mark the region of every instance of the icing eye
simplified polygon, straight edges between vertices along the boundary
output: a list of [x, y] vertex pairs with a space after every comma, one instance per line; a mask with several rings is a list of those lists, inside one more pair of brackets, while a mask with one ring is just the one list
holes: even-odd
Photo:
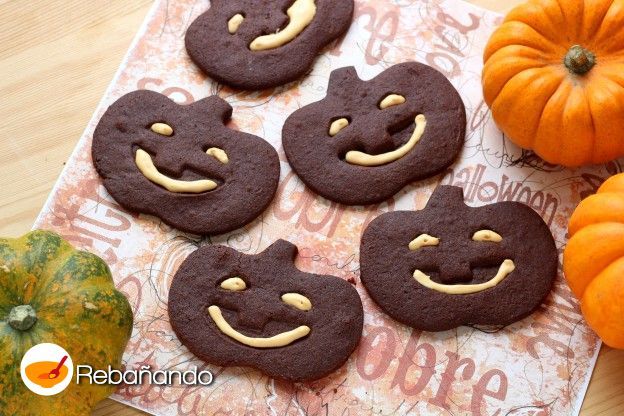
[[216, 147], [211, 147], [213, 148], [209, 148], [206, 152], [208, 155], [213, 157], [223, 164], [227, 164], [229, 161], [229, 159], [225, 151], [221, 149]]
[[440, 239], [427, 234], [421, 234], [409, 243], [409, 249], [413, 251], [423, 247], [430, 246], [435, 246], [439, 245]]
[[219, 286], [223, 289], [236, 292], [245, 290], [247, 287], [245, 281], [244, 281], [239, 277], [234, 277], [224, 280]]
[[329, 134], [332, 138], [333, 137], [339, 133], [342, 130], [348, 126], [350, 122], [347, 118], [340, 118], [335, 120], [331, 123], [329, 130]]
[[476, 232], [475, 232], [472, 238], [473, 241], [494, 242], [498, 243], [502, 241], [502, 236], [501, 236], [497, 233], [491, 230], [480, 230]]
[[240, 13], [235, 15], [228, 21], [228, 30], [230, 34], [235, 34], [244, 20], [244, 16]]
[[303, 311], [309, 311], [312, 307], [311, 301], [306, 297], [300, 294], [296, 293], [287, 293], [283, 295], [282, 294], [281, 299], [283, 302]]
[[396, 94], [388, 94], [379, 104], [379, 108], [383, 110], [387, 108], [405, 103], [406, 100], [404, 96]]
[[154, 132], [161, 135], [166, 136], [172, 136], [174, 131], [173, 132], [173, 128], [169, 125], [165, 123], [155, 123], [151, 125], [150, 129]]

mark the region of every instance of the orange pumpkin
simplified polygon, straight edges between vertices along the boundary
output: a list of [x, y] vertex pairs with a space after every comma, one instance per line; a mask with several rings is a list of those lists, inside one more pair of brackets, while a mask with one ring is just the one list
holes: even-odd
[[493, 118], [505, 134], [520, 147], [532, 150], [549, 163], [574, 166], [606, 162], [624, 155], [624, 46], [624, 3], [620, 0], [531, 0], [512, 10], [491, 37], [484, 53], [485, 64], [482, 78], [485, 100], [492, 110]]
[[624, 174], [619, 174], [610, 178], [599, 188], [598, 192], [582, 201], [571, 216], [568, 228], [570, 239], [564, 252], [563, 263], [565, 276], [572, 291], [581, 301], [581, 310], [588, 324], [602, 339], [608, 345], [615, 348], [624, 349]]

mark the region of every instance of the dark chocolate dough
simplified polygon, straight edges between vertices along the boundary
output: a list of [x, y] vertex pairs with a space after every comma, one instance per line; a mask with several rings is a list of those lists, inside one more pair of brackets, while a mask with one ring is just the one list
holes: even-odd
[[[382, 202], [392, 196], [412, 181], [431, 177], [451, 165], [461, 151], [464, 142], [466, 118], [463, 102], [455, 89], [441, 73], [424, 64], [409, 62], [392, 66], [370, 81], [361, 80], [353, 67], [341, 68], [332, 72], [326, 97], [322, 100], [308, 105], [293, 113], [285, 123], [282, 136], [283, 146], [289, 162], [294, 170], [308, 187], [325, 198], [349, 205], [364, 205]], [[373, 155], [394, 151], [406, 143], [415, 130], [415, 117], [420, 114], [426, 116], [426, 127], [420, 141], [402, 158], [380, 166], [363, 166], [349, 163], [344, 159], [348, 151], [363, 151]], [[383, 109], [379, 109], [380, 102], [390, 94], [402, 95], [406, 99], [405, 103]], [[341, 118], [349, 119], [349, 125], [333, 137], [328, 133], [332, 122]]]
[[[126, 94], [108, 108], [95, 129], [92, 147], [93, 163], [110, 195], [126, 209], [159, 217], [166, 223], [183, 231], [198, 234], [219, 234], [236, 229], [252, 221], [262, 213], [272, 200], [278, 186], [280, 165], [277, 153], [271, 145], [259, 137], [228, 128], [226, 124], [232, 115], [232, 106], [217, 96], [208, 97], [189, 105], [179, 105], [162, 94], [145, 90]], [[174, 179], [189, 181], [210, 179], [219, 183], [216, 189], [197, 194], [172, 192], [151, 181], [136, 167], [135, 156], [139, 148], [150, 154], [154, 164], [160, 172]], [[205, 152], [214, 146], [226, 151], [229, 161], [225, 165]], [[155, 123], [166, 123], [174, 129], [170, 137], [153, 132], [150, 127]]]
[[[493, 325], [506, 325], [526, 317], [539, 306], [549, 292], [557, 274], [558, 254], [551, 232], [540, 216], [528, 206], [518, 202], [501, 202], [476, 208], [465, 206], [461, 187], [439, 186], [434, 192], [425, 208], [419, 211], [401, 211], [384, 214], [375, 219], [364, 232], [361, 244], [361, 280], [374, 301], [393, 318], [411, 327], [429, 331], [441, 331], [468, 324]], [[427, 288], [415, 280], [413, 273], [417, 269], [431, 276], [432, 281], [449, 285], [482, 283], [494, 277], [504, 259], [513, 260], [516, 268], [495, 286], [473, 294], [447, 294]], [[438, 246], [425, 246], [413, 251], [409, 249], [409, 243], [423, 233], [440, 239]], [[474, 232], [486, 229], [498, 233], [502, 238], [501, 242], [472, 241]]]
[[[293, 4], [294, 0], [212, 0], [210, 9], [195, 20], [188, 28], [185, 39], [186, 48], [192, 60], [207, 74], [218, 82], [237, 88], [249, 90], [258, 90], [282, 85], [302, 77], [311, 68], [316, 57], [325, 46], [345, 33], [350, 26], [354, 8], [354, 0], [316, 0], [316, 13], [314, 19], [295, 39], [278, 48], [261, 51], [252, 51], [249, 46], [253, 40], [260, 36], [275, 33], [285, 27], [290, 20], [286, 12]], [[237, 14], [244, 15], [244, 21], [233, 35], [228, 30], [228, 21]]]
[[[185, 260], [173, 280], [169, 295], [168, 307], [171, 324], [180, 341], [201, 360], [221, 366], [248, 366], [256, 368], [270, 376], [295, 381], [314, 380], [325, 376], [342, 366], [359, 343], [363, 326], [363, 309], [358, 293], [350, 283], [334, 276], [325, 276], [302, 272], [293, 265], [298, 249], [287, 241], [279, 240], [258, 255], [247, 255], [224, 246], [202, 246]], [[250, 337], [270, 337], [304, 325], [311, 329], [308, 335], [282, 347], [258, 348], [246, 345], [222, 333], [206, 310], [213, 305], [218, 306], [227, 322], [236, 330]], [[311, 300], [312, 308], [306, 312], [283, 302], [280, 297], [286, 293], [297, 293]], [[231, 291], [221, 288], [222, 281], [239, 276], [246, 284], [246, 290]]]

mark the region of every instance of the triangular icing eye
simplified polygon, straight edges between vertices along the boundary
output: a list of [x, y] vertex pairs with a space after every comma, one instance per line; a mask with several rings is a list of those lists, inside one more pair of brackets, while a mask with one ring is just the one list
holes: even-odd
[[231, 34], [235, 34], [244, 20], [244, 16], [242, 14], [238, 13], [228, 20], [228, 32]]
[[153, 123], [150, 128], [153, 132], [164, 136], [172, 136], [174, 132], [172, 127], [168, 124], [164, 123], [157, 122], [159, 123]]
[[404, 96], [397, 94], [389, 94], [379, 103], [379, 107], [381, 110], [402, 104], [406, 102], [406, 98]]
[[342, 130], [347, 127], [350, 123], [349, 119], [343, 117], [335, 120], [331, 123], [328, 134], [332, 137], [336, 135]]
[[221, 288], [230, 291], [236, 291], [234, 292], [241, 291], [247, 289], [247, 286], [244, 280], [243, 280], [239, 277], [233, 277], [227, 279], [223, 281], [220, 285]]
[[440, 239], [432, 236], [428, 234], [421, 234], [409, 243], [409, 249], [413, 251], [417, 250], [423, 247], [430, 246], [436, 246], [440, 244]]
[[281, 298], [283, 302], [296, 308], [304, 311], [308, 311], [312, 308], [312, 304], [310, 300], [306, 297], [298, 293], [287, 293], [283, 295], [282, 294]]
[[206, 150], [207, 155], [211, 156], [223, 164], [225, 164], [229, 163], [229, 159], [227, 153], [223, 150], [219, 148], [215, 147], [212, 147]]
[[480, 230], [474, 233], [472, 237], [473, 242], [474, 241], [491, 242], [495, 242], [497, 243], [502, 241], [502, 236], [495, 232], [491, 230], [483, 229], [485, 230]]

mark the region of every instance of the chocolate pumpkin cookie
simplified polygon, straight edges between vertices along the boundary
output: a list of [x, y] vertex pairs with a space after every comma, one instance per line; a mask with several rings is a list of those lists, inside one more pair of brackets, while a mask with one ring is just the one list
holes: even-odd
[[455, 89], [441, 73], [423, 64], [411, 62], [392, 66], [370, 81], [361, 80], [352, 66], [332, 71], [326, 98], [295, 111], [287, 120], [283, 129], [283, 146], [290, 164], [305, 184], [323, 197], [348, 205], [372, 204], [386, 200], [412, 181], [432, 176], [449, 166], [457, 157], [464, 143], [466, 117], [463, 102]]
[[320, 50], [347, 31], [351, 23], [354, 6], [353, 0], [212, 0], [210, 9], [195, 20], [188, 29], [185, 38], [186, 48], [192, 60], [208, 75], [221, 83], [241, 89], [258, 90], [282, 85], [302, 77], [311, 67]]
[[364, 232], [361, 244], [361, 280], [375, 302], [394, 319], [415, 328], [430, 331], [441, 331], [467, 324], [506, 325], [525, 317], [537, 308], [549, 292], [557, 274], [558, 254], [551, 232], [540, 216], [528, 206], [518, 202], [502, 202], [475, 208], [464, 205], [462, 188], [440, 185], [434, 192], [425, 208], [419, 211], [401, 211], [384, 214], [375, 219]]
[[183, 231], [199, 234], [218, 234], [236, 229], [254, 220], [270, 203], [276, 191], [280, 173], [279, 158], [274, 148], [261, 138], [225, 127], [232, 114], [232, 107], [216, 95], [185, 106], [179, 105], [165, 96], [155, 92], [143, 90], [127, 94], [111, 105], [102, 117], [93, 134], [92, 156], [95, 167], [112, 197], [121, 205], [129, 210], [157, 216], [166, 223]]
[[168, 306], [170, 321], [175, 332], [183, 344], [200, 359], [221, 366], [251, 366], [271, 376], [295, 381], [314, 380], [325, 376], [342, 366], [359, 343], [363, 326], [363, 308], [358, 294], [351, 284], [334, 276], [323, 276], [302, 272], [293, 265], [298, 249], [287, 241], [279, 240], [258, 255], [247, 255], [224, 246], [202, 246], [185, 260], [174, 277], [169, 294]]

